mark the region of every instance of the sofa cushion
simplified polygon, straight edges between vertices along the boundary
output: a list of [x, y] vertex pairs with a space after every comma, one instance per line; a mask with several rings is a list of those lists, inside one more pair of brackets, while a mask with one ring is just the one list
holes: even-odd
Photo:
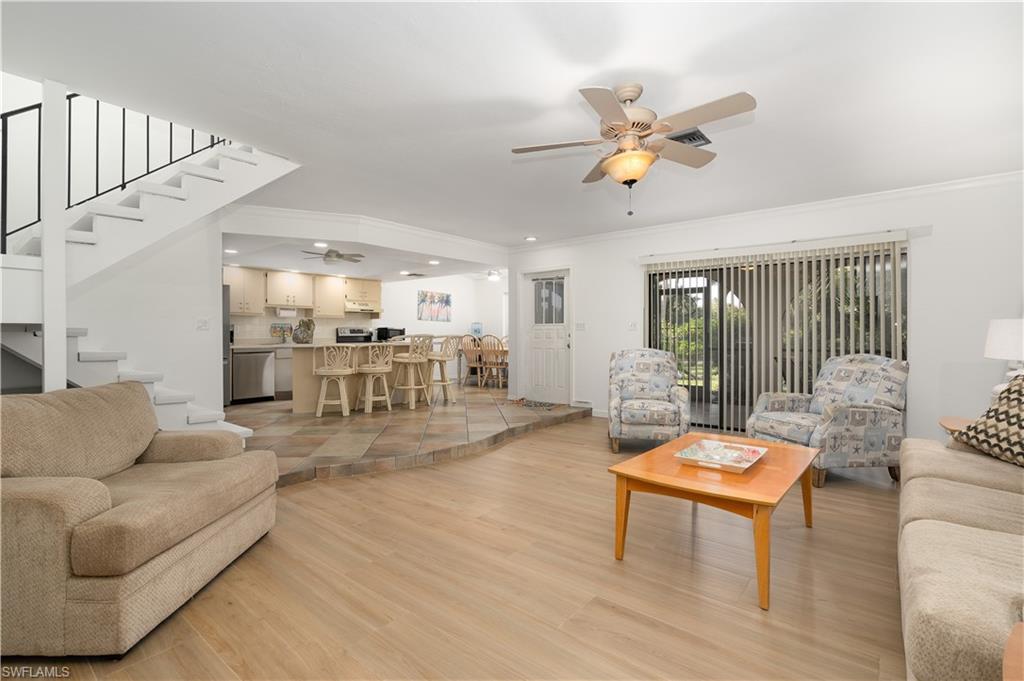
[[3, 424], [0, 442], [2, 453], [2, 477], [81, 477], [97, 479], [112, 475], [129, 467], [145, 450], [158, 428], [151, 398], [142, 383], [126, 382], [86, 388], [78, 388], [31, 395], [11, 395], [0, 398], [0, 418]]
[[928, 519], [944, 521], [977, 528], [1024, 535], [1024, 494], [1000, 490], [937, 478], [919, 477], [902, 484], [899, 502], [900, 528], [915, 520]]
[[1012, 628], [1020, 620], [1024, 597], [1024, 556], [1019, 535], [975, 528], [933, 520], [917, 520], [903, 527], [899, 547], [899, 567], [904, 640], [908, 668], [914, 678], [927, 681], [1000, 680], [1004, 644]]
[[1024, 493], [1024, 469], [974, 451], [962, 451], [949, 448], [930, 440], [912, 438], [903, 440], [900, 452], [901, 478], [904, 483], [919, 477], [941, 478], [989, 488], [1019, 493]]
[[979, 451], [1019, 466], [1024, 466], [1024, 375], [1019, 375], [1010, 381], [1006, 388], [1001, 391], [994, 405], [983, 414], [978, 420], [952, 435], [954, 439]]
[[277, 477], [276, 455], [269, 451], [253, 451], [222, 460], [197, 462], [140, 464], [101, 480], [110, 491], [113, 508], [76, 527], [72, 533], [71, 554], [73, 573], [82, 576], [109, 576], [125, 574], [233, 510], [275, 484]]
[[748, 421], [748, 432], [751, 437], [767, 437], [773, 439], [777, 439], [799, 444], [808, 445], [816, 427], [821, 424], [822, 418], [819, 414], [796, 412], [761, 412], [752, 415]]
[[621, 407], [621, 420], [623, 424], [646, 425], [679, 425], [679, 410], [676, 405], [670, 402], [650, 399], [629, 399], [623, 401]]

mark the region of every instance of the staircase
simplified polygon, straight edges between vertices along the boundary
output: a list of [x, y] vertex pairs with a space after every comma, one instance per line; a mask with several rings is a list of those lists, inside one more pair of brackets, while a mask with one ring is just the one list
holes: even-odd
[[[252, 430], [224, 421], [224, 412], [194, 404], [194, 394], [165, 385], [161, 373], [132, 368], [128, 361], [128, 353], [123, 351], [88, 349], [88, 330], [84, 328], [67, 328], [68, 361], [68, 381], [70, 386], [77, 387], [105, 384], [115, 382], [135, 381], [143, 384], [152, 398], [159, 425], [163, 430], [179, 430], [196, 428], [229, 430], [247, 438], [252, 435]], [[2, 348], [34, 366], [41, 368], [42, 345], [41, 340], [42, 332], [37, 326], [4, 324], [2, 328]]]
[[[94, 326], [97, 320], [82, 318], [73, 301], [96, 291], [92, 283], [117, 282], [118, 273], [185, 237], [190, 227], [249, 193], [300, 167], [288, 159], [247, 146], [236, 146], [224, 141], [214, 142], [211, 135], [211, 145], [129, 181], [69, 209], [64, 213], [69, 324], [90, 325], [100, 338], [120, 338], [114, 330]], [[128, 362], [133, 348], [90, 347], [87, 328], [68, 328], [68, 385], [79, 387], [122, 381], [140, 381], [151, 395], [161, 429], [213, 428], [230, 430], [248, 438], [253, 431], [226, 422], [220, 409], [197, 405], [187, 387], [173, 388], [166, 384], [160, 367], [134, 367]], [[0, 347], [33, 366], [42, 366], [42, 264], [38, 223], [4, 232], [5, 255], [0, 256], [0, 290], [2, 294]], [[37, 173], [36, 168], [9, 168], [5, 158], [5, 171]], [[145, 355], [144, 348], [137, 348], [135, 353]]]

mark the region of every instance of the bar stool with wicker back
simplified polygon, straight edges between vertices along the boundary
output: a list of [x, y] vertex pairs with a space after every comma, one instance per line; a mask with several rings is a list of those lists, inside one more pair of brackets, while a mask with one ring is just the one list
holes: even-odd
[[507, 352], [500, 338], [492, 335], [484, 335], [480, 340], [480, 346], [483, 368], [483, 378], [482, 385], [486, 385], [492, 378], [499, 389], [504, 385], [504, 372], [507, 367]]
[[[368, 354], [368, 363], [358, 365], [357, 372], [365, 377], [356, 402], [358, 408], [359, 401], [363, 400], [364, 413], [371, 413], [375, 402], [381, 401], [386, 404], [388, 411], [392, 410], [387, 375], [391, 372], [394, 352], [394, 346], [385, 344], [372, 344], [367, 346]], [[383, 386], [383, 395], [376, 395], [374, 390], [379, 379]]]
[[481, 380], [482, 372], [483, 368], [480, 353], [479, 338], [469, 334], [461, 336], [461, 350], [466, 362], [466, 372], [465, 377], [460, 377], [460, 381], [464, 386], [468, 381], [473, 368], [476, 368], [477, 372], [478, 385], [482, 385]]
[[[323, 365], [317, 368], [315, 364], [315, 355], [318, 348], [314, 348], [314, 374], [321, 377], [321, 387], [316, 412], [316, 417], [322, 417], [324, 407], [328, 405], [339, 405], [343, 416], [349, 416], [349, 401], [346, 382], [348, 376], [354, 375], [357, 371], [354, 365], [355, 346], [321, 346], [323, 361]], [[333, 381], [338, 385], [338, 400], [326, 400], [329, 384]]]
[[[449, 361], [455, 360], [462, 340], [460, 336], [444, 336], [439, 350], [428, 354], [429, 365], [428, 370], [429, 391], [432, 400], [435, 393], [434, 386], [441, 386], [444, 401], [455, 404], [455, 400], [450, 388], [453, 382], [448, 376], [447, 365]], [[434, 380], [434, 369], [435, 365], [439, 367], [439, 380]]]
[[432, 349], [433, 343], [433, 336], [426, 334], [414, 334], [406, 337], [410, 344], [408, 353], [395, 353], [394, 362], [399, 365], [396, 374], [392, 395], [399, 390], [406, 390], [409, 410], [416, 409], [417, 391], [422, 392], [425, 400], [429, 403], [430, 399], [427, 390], [427, 378], [426, 371], [428, 363], [428, 356]]

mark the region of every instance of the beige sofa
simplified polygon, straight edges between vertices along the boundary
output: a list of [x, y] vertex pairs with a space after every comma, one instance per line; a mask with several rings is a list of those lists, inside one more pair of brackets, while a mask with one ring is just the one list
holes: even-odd
[[1001, 681], [1003, 649], [1013, 625], [1021, 621], [1024, 604], [1024, 469], [952, 443], [949, 447], [930, 440], [906, 439], [901, 448], [902, 486], [900, 500], [899, 571], [903, 630], [908, 676], [913, 681]]
[[270, 529], [275, 521], [277, 465], [273, 451], [243, 451], [241, 437], [225, 431], [159, 431], [150, 396], [141, 383], [123, 383], [33, 395], [6, 396], [0, 399], [2, 531], [2, 648], [5, 655], [96, 655], [124, 653]]

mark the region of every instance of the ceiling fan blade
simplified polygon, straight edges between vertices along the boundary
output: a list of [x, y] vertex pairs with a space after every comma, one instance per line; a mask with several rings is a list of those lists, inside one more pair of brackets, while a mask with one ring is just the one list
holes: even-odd
[[611, 89], [603, 87], [588, 87], [578, 90], [588, 103], [599, 115], [603, 122], [614, 127], [617, 124], [624, 127], [629, 125], [629, 119], [617, 97]]
[[591, 139], [585, 140], [529, 146], [512, 148], [512, 152], [517, 154], [556, 149], [574, 147], [590, 146], [602, 143], [608, 141], [603, 139]]
[[600, 159], [597, 163], [583, 179], [582, 183], [591, 183], [599, 181], [604, 178], [606, 174], [602, 169], [602, 164], [607, 157]]
[[703, 124], [750, 111], [756, 108], [756, 101], [749, 93], [740, 92], [661, 119], [655, 123], [656, 127], [666, 123], [671, 131], [678, 131], [687, 130]]
[[302, 259], [322, 259], [322, 256], [312, 256], [310, 257], [305, 257]]
[[668, 139], [662, 138], [649, 143], [647, 149], [658, 154], [662, 158], [694, 168], [701, 168], [715, 158], [717, 154], [713, 152]]
[[348, 257], [362, 259], [366, 257], [365, 255], [357, 253], [345, 253], [341, 255], [344, 257]]
[[321, 257], [325, 254], [324, 253], [318, 252], [309, 251], [305, 250], [302, 250], [299, 252], [303, 253], [316, 256]]

